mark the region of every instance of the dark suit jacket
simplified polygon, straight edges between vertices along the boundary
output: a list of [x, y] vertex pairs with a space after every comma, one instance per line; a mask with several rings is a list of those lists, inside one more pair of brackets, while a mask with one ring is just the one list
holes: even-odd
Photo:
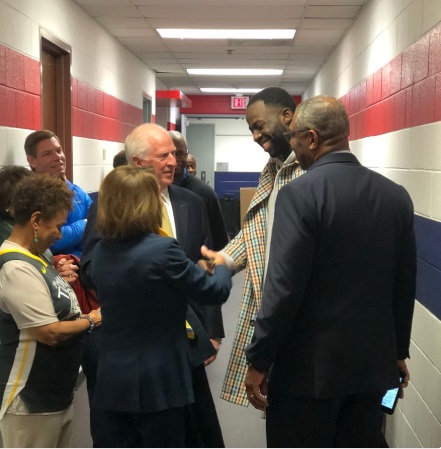
[[228, 297], [231, 286], [231, 275], [225, 266], [216, 267], [212, 277], [190, 261], [175, 239], [163, 237], [151, 233], [132, 239], [120, 241], [105, 239], [96, 244], [92, 261], [91, 272], [102, 307], [103, 323], [101, 334], [102, 345], [99, 360], [97, 382], [94, 395], [94, 404], [98, 409], [137, 413], [153, 412], [182, 406], [193, 402], [191, 373], [188, 357], [188, 342], [185, 326], [188, 294], [201, 301], [224, 302]]
[[333, 398], [368, 392], [382, 392], [399, 384], [397, 359], [405, 359], [408, 353], [415, 295], [416, 249], [413, 227], [413, 205], [406, 190], [379, 174], [362, 166], [351, 153], [330, 153], [317, 160], [305, 174], [282, 188], [277, 197], [269, 263], [261, 309], [258, 313], [253, 341], [246, 351], [247, 359], [260, 371], [267, 371], [272, 364], [269, 383], [269, 394], [281, 394], [296, 397], [321, 398]]
[[[185, 189], [173, 185], [168, 188], [173, 209], [177, 235], [177, 239], [190, 260], [195, 262], [201, 258], [200, 249], [203, 244], [210, 247], [211, 241], [205, 208], [201, 198]], [[210, 337], [224, 337], [221, 309], [221, 305], [199, 305], [194, 300], [188, 299], [194, 311], [190, 311], [188, 319], [195, 332], [200, 335], [200, 339], [192, 344], [193, 364], [201, 363], [215, 353], [213, 348], [207, 341], [207, 335], [201, 335], [206, 331]], [[96, 289], [91, 274], [91, 264], [93, 251], [96, 245], [102, 238], [96, 227], [97, 200], [90, 207], [83, 239], [83, 250], [80, 265], [80, 278], [85, 288]]]
[[[203, 244], [212, 249], [211, 233], [206, 208], [201, 198], [188, 190], [174, 185], [169, 185], [169, 192], [170, 200], [172, 205], [176, 230], [176, 238], [186, 253], [188, 258], [195, 263], [202, 258], [200, 250]], [[200, 319], [210, 338], [222, 338], [225, 336], [224, 331], [222, 313], [220, 305], [204, 305], [198, 304], [193, 300], [189, 298], [189, 303]]]
[[198, 178], [188, 173], [177, 185], [193, 192], [202, 198], [206, 207], [209, 224], [212, 238], [213, 248], [216, 252], [222, 250], [228, 242], [228, 237], [225, 222], [219, 201], [215, 192], [212, 187]]

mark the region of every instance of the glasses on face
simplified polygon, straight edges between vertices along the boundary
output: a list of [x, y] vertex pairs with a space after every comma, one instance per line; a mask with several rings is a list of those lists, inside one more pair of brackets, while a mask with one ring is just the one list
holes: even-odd
[[176, 158], [183, 158], [187, 157], [187, 156], [189, 152], [188, 150], [186, 151], [175, 151], [175, 154]]
[[296, 134], [300, 132], [308, 131], [311, 129], [307, 128], [302, 128], [295, 131], [291, 131], [285, 132], [283, 134], [287, 142], [290, 143], [293, 138], [295, 138]]

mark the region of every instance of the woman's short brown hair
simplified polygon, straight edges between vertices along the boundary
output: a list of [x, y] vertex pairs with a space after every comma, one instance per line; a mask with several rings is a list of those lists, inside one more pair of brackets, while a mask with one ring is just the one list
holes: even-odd
[[32, 176], [23, 178], [18, 184], [11, 202], [13, 211], [14, 223], [21, 225], [25, 225], [30, 219], [33, 213], [39, 211], [43, 219], [48, 220], [52, 219], [59, 211], [72, 209], [73, 192], [68, 187], [65, 181], [55, 177], [45, 174], [35, 174]]
[[159, 195], [159, 187], [156, 177], [147, 169], [125, 166], [120, 166], [109, 173], [102, 182], [98, 195], [97, 228], [105, 238], [124, 239], [147, 233], [157, 233], [162, 221], [162, 205]]

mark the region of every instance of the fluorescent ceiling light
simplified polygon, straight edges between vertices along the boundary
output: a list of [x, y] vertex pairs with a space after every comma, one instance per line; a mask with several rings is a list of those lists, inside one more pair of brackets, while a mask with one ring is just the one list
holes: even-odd
[[257, 39], [261, 40], [282, 39], [293, 39], [296, 29], [214, 29], [162, 29], [160, 28], [156, 31], [164, 38], [189, 39]]
[[284, 71], [280, 69], [187, 69], [188, 74], [193, 75], [214, 75], [218, 76], [231, 75], [242, 76], [246, 75], [249, 76], [281, 75]]
[[199, 89], [203, 92], [212, 93], [254, 93], [258, 92], [263, 89], [261, 88], [248, 88], [250, 89], [242, 88], [237, 89], [233, 88], [201, 88]]

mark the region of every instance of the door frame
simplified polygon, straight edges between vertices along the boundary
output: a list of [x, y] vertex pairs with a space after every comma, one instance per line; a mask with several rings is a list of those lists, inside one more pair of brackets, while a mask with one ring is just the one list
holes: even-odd
[[73, 161], [72, 138], [72, 100], [71, 55], [72, 51], [71, 46], [62, 41], [47, 30], [40, 28], [40, 64], [41, 76], [40, 80], [41, 100], [41, 120], [42, 129], [45, 129], [44, 116], [44, 96], [42, 56], [42, 52], [48, 52], [55, 56], [56, 62], [56, 129], [51, 131], [55, 132], [59, 138], [66, 157], [66, 177], [73, 182]]

